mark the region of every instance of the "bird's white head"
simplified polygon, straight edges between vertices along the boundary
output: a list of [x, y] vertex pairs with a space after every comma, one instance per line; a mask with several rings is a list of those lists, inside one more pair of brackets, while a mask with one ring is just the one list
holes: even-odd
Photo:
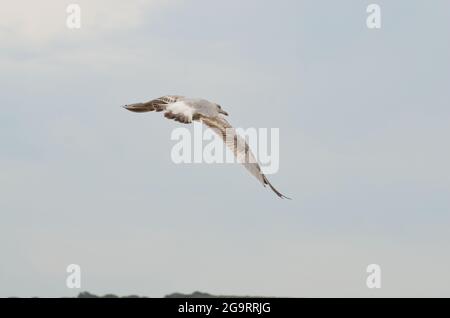
[[228, 116], [228, 113], [222, 109], [222, 107], [220, 105], [216, 104], [217, 108], [219, 113], [224, 115], [227, 116]]

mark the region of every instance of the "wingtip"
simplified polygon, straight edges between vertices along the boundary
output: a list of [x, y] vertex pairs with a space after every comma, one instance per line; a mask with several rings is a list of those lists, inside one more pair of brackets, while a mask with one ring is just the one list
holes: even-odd
[[286, 199], [291, 200], [293, 199], [289, 197], [284, 195], [277, 191], [276, 192], [274, 191], [280, 199]]
[[271, 189], [279, 198], [284, 199], [292, 200], [292, 198], [286, 196], [281, 193], [274, 187], [273, 186], [269, 181], [265, 175], [263, 175], [264, 181], [264, 186], [265, 188], [268, 184]]

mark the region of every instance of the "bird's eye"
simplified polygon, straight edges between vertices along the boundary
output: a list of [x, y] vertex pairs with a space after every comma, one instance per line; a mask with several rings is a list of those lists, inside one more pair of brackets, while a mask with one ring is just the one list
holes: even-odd
[[217, 105], [220, 110], [221, 108], [221, 106], [219, 105]]

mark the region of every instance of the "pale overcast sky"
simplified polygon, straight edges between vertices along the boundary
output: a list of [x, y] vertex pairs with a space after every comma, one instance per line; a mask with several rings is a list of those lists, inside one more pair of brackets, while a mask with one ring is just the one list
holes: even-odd
[[[450, 217], [450, 89], [450, 2], [446, 0], [422, 1], [283, 0], [279, 1], [244, 0], [102, 1], [0, 1], [0, 296], [75, 296], [80, 290], [66, 288], [66, 266], [72, 263], [82, 266], [82, 289], [95, 293], [137, 294], [158, 297], [175, 291], [189, 293], [196, 290], [218, 294], [281, 296], [450, 296], [450, 256], [448, 252]], [[275, 186], [295, 200], [280, 200], [237, 165], [175, 165], [170, 159], [171, 131], [180, 124], [163, 119], [161, 114], [133, 114], [118, 107], [127, 103], [147, 100], [167, 94], [200, 96], [220, 103], [230, 114], [230, 122], [239, 127], [280, 128], [280, 171], [269, 178]], [[67, 4], [77, 2], [82, 8], [82, 29], [72, 31], [65, 26]], [[370, 31], [366, 26], [366, 7], [374, 1], [382, 8], [382, 29]], [[382, 289], [375, 290], [366, 288], [366, 266], [374, 262], [382, 267]]]

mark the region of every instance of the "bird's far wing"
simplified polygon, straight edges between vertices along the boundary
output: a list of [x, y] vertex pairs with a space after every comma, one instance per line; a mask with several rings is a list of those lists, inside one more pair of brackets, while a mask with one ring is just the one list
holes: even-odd
[[123, 106], [128, 110], [135, 112], [145, 112], [154, 111], [158, 112], [165, 111], [164, 116], [169, 119], [173, 119], [176, 121], [183, 123], [191, 123], [195, 111], [190, 105], [183, 101], [183, 96], [171, 95], [168, 95], [149, 101], [145, 103], [139, 103]]
[[174, 103], [182, 99], [183, 98], [182, 96], [172, 95], [166, 95], [149, 101], [144, 103], [138, 103], [126, 105], [123, 107], [129, 110], [135, 112], [142, 112], [157, 111], [157, 112], [165, 110], [168, 104]]
[[289, 198], [280, 193], [277, 189], [274, 188], [267, 178], [262, 172], [260, 166], [250, 149], [246, 140], [237, 134], [235, 130], [227, 120], [221, 116], [213, 117], [209, 117], [201, 116], [200, 119], [204, 124], [213, 130], [216, 134], [220, 136], [225, 144], [233, 153], [239, 163], [240, 163], [265, 186], [267, 185], [281, 198]]

